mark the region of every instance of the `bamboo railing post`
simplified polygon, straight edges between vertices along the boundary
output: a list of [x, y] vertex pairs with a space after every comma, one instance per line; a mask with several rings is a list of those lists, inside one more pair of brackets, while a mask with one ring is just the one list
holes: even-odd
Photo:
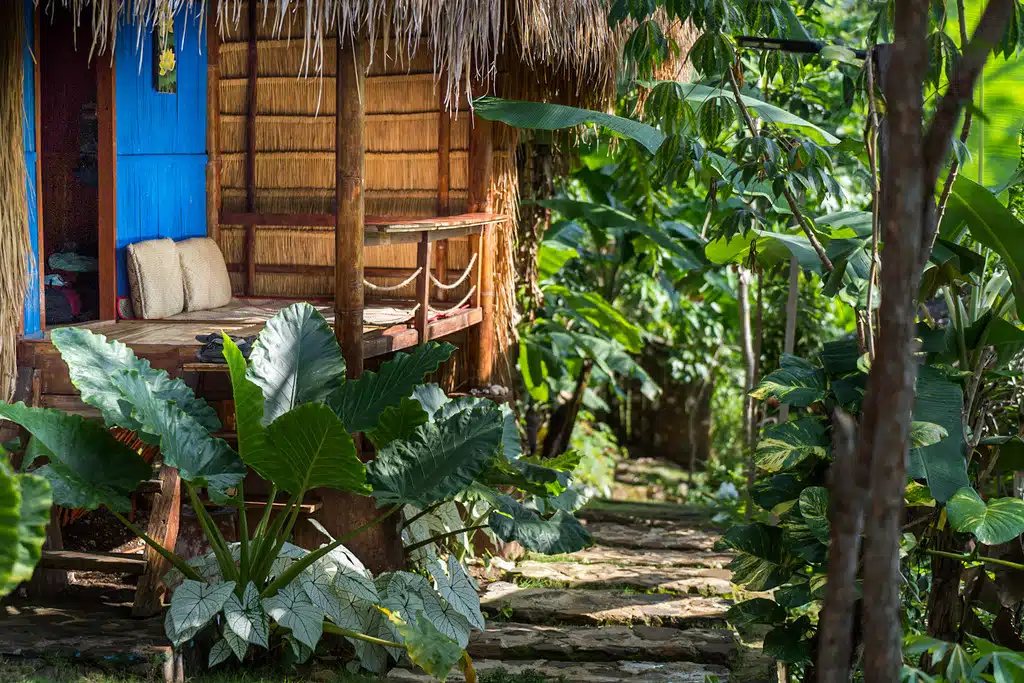
[[[114, 58], [113, 54], [96, 60], [97, 86], [98, 156], [98, 240], [99, 262], [99, 320], [117, 320], [117, 281], [116, 258], [117, 234], [117, 162], [116, 75]], [[39, 263], [40, 270], [44, 268], [44, 263]], [[42, 192], [41, 186], [36, 192]]]
[[[476, 295], [482, 310], [482, 322], [472, 330], [471, 343], [475, 348], [474, 360], [471, 370], [471, 383], [477, 387], [487, 387], [490, 383], [494, 360], [495, 329], [494, 304], [494, 258], [493, 231], [492, 226], [484, 225], [479, 238], [479, 283]], [[490, 213], [492, 209], [493, 127], [490, 122], [474, 116], [470, 136], [469, 165], [469, 186], [468, 209], [469, 213]]]
[[207, 53], [208, 57], [207, 78], [207, 153], [208, 157], [206, 181], [207, 185], [207, 236], [219, 242], [220, 235], [221, 187], [220, 132], [220, 39], [216, 24], [216, 8], [211, 4], [208, 8], [207, 29]]
[[429, 341], [429, 321], [431, 250], [431, 243], [429, 239], [429, 233], [424, 232], [417, 248], [417, 267], [422, 270], [416, 281], [416, 302], [419, 306], [416, 312], [415, 321], [415, 327], [419, 334], [420, 343], [423, 344]]
[[[450, 214], [450, 163], [451, 141], [451, 117], [445, 105], [443, 90], [439, 101], [438, 124], [438, 201], [437, 210], [438, 216], [446, 216]], [[437, 273], [436, 277], [441, 282], [447, 284], [448, 257], [448, 240], [441, 240], [437, 243], [434, 257]], [[438, 301], [445, 301], [447, 292], [443, 289], [439, 289], [437, 295]]]
[[363, 98], [365, 94], [365, 67], [362, 44], [352, 39], [343, 47], [343, 37], [339, 34], [337, 59], [336, 174], [335, 288], [335, 329], [347, 366], [348, 378], [357, 378], [363, 370], [364, 242], [365, 199], [364, 194], [365, 144], [365, 116]]
[[[246, 196], [248, 213], [256, 212], [256, 121], [258, 101], [258, 71], [257, 4], [255, 0], [250, 0], [247, 10], [248, 14], [247, 89], [246, 138]], [[255, 296], [256, 272], [256, 227], [248, 224], [245, 228], [246, 292], [247, 296]]]

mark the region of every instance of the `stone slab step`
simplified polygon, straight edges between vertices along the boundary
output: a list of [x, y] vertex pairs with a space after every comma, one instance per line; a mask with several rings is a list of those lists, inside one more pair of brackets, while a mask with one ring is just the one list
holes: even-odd
[[128, 574], [141, 575], [145, 572], [147, 565], [146, 554], [94, 553], [60, 550], [43, 550], [39, 564], [41, 568], [69, 571], [92, 571], [116, 574]]
[[[554, 683], [706, 683], [710, 675], [725, 683], [730, 680], [728, 669], [724, 667], [683, 662], [670, 663], [638, 662], [631, 661], [604, 663], [582, 662], [556, 662], [541, 660], [518, 662], [506, 662], [495, 660], [474, 660], [474, 667], [478, 677], [503, 669], [510, 676], [523, 675], [528, 672], [536, 672]], [[389, 673], [386, 680], [395, 683], [426, 683], [433, 680], [421, 672], [401, 669], [396, 669]], [[446, 680], [455, 683], [464, 683], [465, 679], [456, 668]]]
[[715, 569], [684, 567], [658, 567], [644, 566], [632, 567], [608, 564], [581, 564], [569, 562], [549, 562], [523, 561], [507, 573], [512, 579], [546, 581], [569, 588], [595, 589], [612, 588], [696, 594], [731, 595], [738, 590], [731, 582], [731, 572], [726, 569]]
[[709, 552], [713, 550], [715, 542], [721, 535], [713, 532], [698, 529], [682, 524], [667, 524], [659, 526], [628, 525], [604, 522], [587, 522], [586, 527], [596, 544], [605, 546], [651, 550], [680, 550]]
[[494, 582], [489, 585], [481, 599], [483, 610], [493, 616], [501, 615], [513, 621], [538, 624], [569, 624], [599, 626], [611, 624], [627, 625], [638, 624], [679, 627], [713, 627], [725, 625], [724, 615], [732, 603], [719, 597], [682, 596], [667, 594], [647, 594], [616, 590], [559, 589], [549, 588], [523, 588], [509, 582]]
[[[642, 566], [669, 567], [698, 567], [723, 568], [735, 557], [728, 553], [709, 551], [661, 550], [650, 550], [623, 548], [616, 548], [605, 546], [596, 546], [563, 557], [569, 561], [584, 564], [599, 564], [622, 565], [629, 567]], [[530, 556], [538, 561], [549, 561], [543, 556]]]
[[579, 627], [492, 622], [484, 632], [474, 632], [467, 650], [473, 659], [495, 659], [507, 661], [543, 659], [555, 661], [611, 662], [621, 660], [662, 662], [675, 661], [729, 666], [739, 657], [739, 646], [735, 635], [727, 629], [681, 629], [641, 625], [627, 626]]
[[632, 501], [621, 501], [601, 499], [592, 501], [575, 513], [578, 518], [596, 522], [611, 522], [623, 524], [629, 524], [637, 522], [664, 521], [686, 522], [695, 525], [707, 525], [715, 513], [713, 509], [696, 507], [664, 502]]

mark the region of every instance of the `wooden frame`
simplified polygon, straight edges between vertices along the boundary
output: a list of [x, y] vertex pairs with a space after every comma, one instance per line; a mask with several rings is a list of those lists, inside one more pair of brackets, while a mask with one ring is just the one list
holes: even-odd
[[[495, 355], [494, 312], [494, 261], [493, 228], [488, 225], [483, 228], [476, 245], [479, 256], [479, 282], [476, 294], [482, 313], [481, 324], [473, 331], [471, 343], [473, 356], [471, 367], [471, 382], [476, 388], [490, 385]], [[468, 212], [490, 212], [492, 208], [491, 190], [493, 162], [493, 123], [474, 116], [470, 136], [469, 167], [469, 189]]]
[[220, 38], [216, 25], [216, 13], [211, 6], [207, 20], [207, 114], [206, 118], [207, 164], [207, 236], [219, 242], [220, 232], [221, 192], [220, 123]]
[[41, 91], [41, 77], [40, 52], [41, 42], [40, 19], [41, 11], [37, 4], [34, 11], [33, 22], [34, 85], [35, 146], [36, 150], [35, 179], [37, 223], [37, 262], [39, 286], [39, 310], [40, 330], [46, 330], [45, 281], [45, 251], [43, 225], [42, 178]]
[[[255, 212], [256, 174], [256, 132], [258, 69], [258, 48], [256, 3], [250, 2], [248, 8], [248, 41], [247, 64], [248, 70], [246, 128], [246, 203], [248, 212]], [[256, 232], [254, 226], [250, 225], [245, 227], [245, 242], [244, 246], [247, 267], [246, 278], [246, 293], [250, 296], [255, 296], [256, 272]]]
[[116, 74], [113, 54], [108, 58], [101, 58], [96, 60], [97, 78], [98, 155], [99, 182], [98, 221], [99, 277], [99, 320], [117, 320], [117, 278], [116, 255], [117, 233], [117, 161], [116, 106]]

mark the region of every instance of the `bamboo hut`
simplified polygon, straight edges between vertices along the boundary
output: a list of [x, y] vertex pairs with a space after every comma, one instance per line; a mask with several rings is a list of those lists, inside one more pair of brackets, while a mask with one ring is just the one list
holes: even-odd
[[[255, 335], [274, 312], [295, 299], [313, 300], [333, 323], [352, 376], [406, 347], [441, 337], [460, 348], [444, 379], [451, 388], [488, 387], [512, 338], [516, 318], [514, 249], [518, 191], [515, 131], [473, 117], [471, 98], [485, 94], [603, 107], [615, 92], [620, 34], [607, 28], [607, 0], [392, 0], [205, 0], [14, 0], [0, 4], [0, 85], [6, 135], [0, 145], [0, 393], [28, 403], [95, 415], [81, 400], [47, 334], [55, 324], [78, 324], [123, 342], [153, 365], [185, 379], [217, 409], [228, 432], [232, 425], [230, 390], [223, 366], [196, 361], [197, 335], [221, 330], [237, 336]], [[139, 271], [129, 267], [134, 250], [156, 239], [213, 241], [227, 276], [230, 304], [139, 320]], [[371, 501], [325, 499], [316, 505], [315, 516], [336, 533], [373, 514]], [[161, 537], [177, 534], [177, 481], [161, 479], [163, 516], [150, 517]], [[371, 538], [355, 549], [371, 567], [387, 565], [395, 539]]]

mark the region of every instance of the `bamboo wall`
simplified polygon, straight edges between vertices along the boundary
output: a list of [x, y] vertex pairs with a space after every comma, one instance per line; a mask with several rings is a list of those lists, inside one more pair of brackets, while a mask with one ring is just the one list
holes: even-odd
[[[314, 60], [306, 73], [301, 10], [293, 14], [293, 24], [277, 33], [271, 22], [257, 21], [258, 70], [255, 135], [255, 211], [262, 213], [334, 213], [335, 175], [336, 48], [334, 39], [325, 40], [323, 78], [316, 77]], [[366, 47], [370, 69], [366, 81], [366, 215], [426, 217], [438, 215], [438, 120], [443, 108], [435, 77], [431, 52], [425, 41], [410, 58], [396, 59], [396, 45], [382, 40]], [[238, 23], [227, 28], [220, 45], [220, 87], [221, 193], [224, 212], [246, 211], [246, 117], [248, 105], [248, 22], [244, 6]], [[259, 227], [256, 231], [256, 263], [262, 265], [334, 265], [334, 232], [332, 227]], [[464, 213], [467, 201], [469, 128], [471, 119], [465, 102], [451, 121], [449, 214]], [[333, 297], [333, 277], [323, 274], [257, 273], [256, 292], [260, 296]], [[367, 247], [364, 265], [415, 268], [415, 245]], [[220, 244], [229, 264], [244, 264], [244, 227], [221, 225]], [[451, 271], [461, 271], [468, 263], [468, 242], [464, 239], [449, 241], [446, 264]], [[232, 272], [235, 294], [245, 291], [245, 272]], [[375, 284], [393, 285], [405, 278], [375, 278]], [[413, 296], [414, 285], [388, 295]], [[462, 298], [465, 288], [450, 295]]]

